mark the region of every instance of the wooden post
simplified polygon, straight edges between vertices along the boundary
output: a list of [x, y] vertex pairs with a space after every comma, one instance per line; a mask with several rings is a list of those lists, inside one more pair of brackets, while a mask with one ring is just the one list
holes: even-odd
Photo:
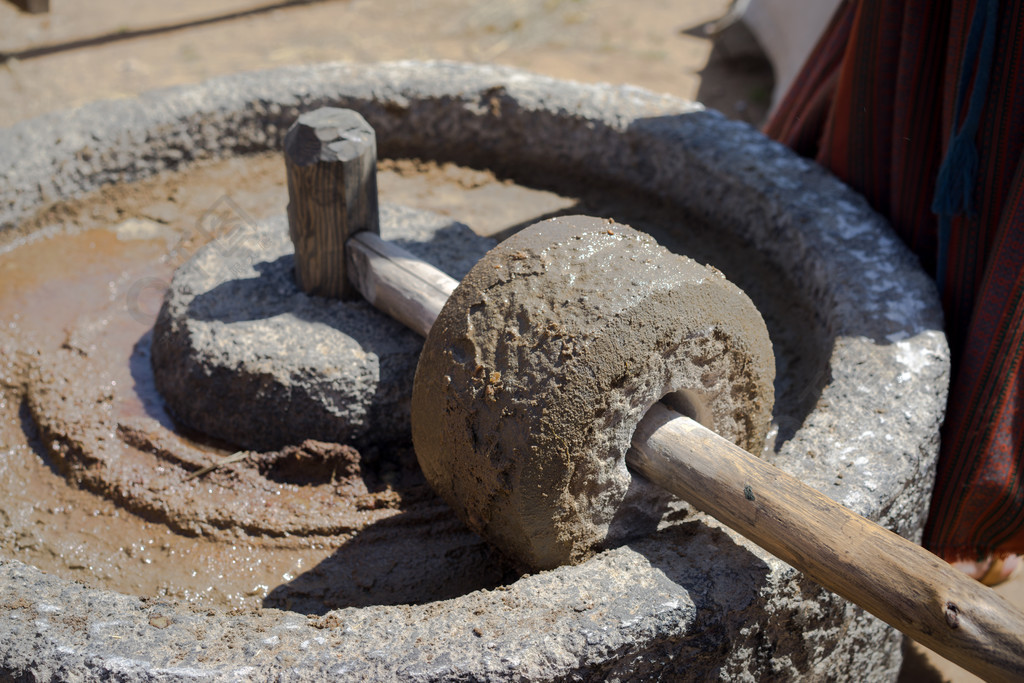
[[351, 110], [325, 107], [300, 116], [286, 134], [284, 145], [289, 196], [288, 215], [291, 238], [295, 247], [295, 273], [300, 288], [308, 294], [347, 299], [358, 298], [358, 291], [350, 284], [346, 269], [345, 244], [350, 237], [363, 230], [379, 235], [379, 218], [376, 176], [376, 140], [374, 130], [361, 115]]

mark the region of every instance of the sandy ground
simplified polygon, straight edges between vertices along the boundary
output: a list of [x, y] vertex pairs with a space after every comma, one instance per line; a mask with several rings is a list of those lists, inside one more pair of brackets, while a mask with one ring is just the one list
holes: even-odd
[[[26, 15], [0, 0], [0, 125], [7, 125], [50, 111], [98, 99], [128, 97], [153, 88], [195, 82], [218, 75], [285, 65], [337, 60], [365, 62], [401, 59], [447, 59], [512, 65], [560, 78], [591, 82], [627, 83], [700, 101], [730, 116], [758, 124], [765, 118], [772, 85], [771, 70], [744, 28], [738, 26], [713, 43], [699, 34], [699, 26], [725, 13], [727, 0], [681, 0], [670, 4], [656, 0], [509, 0], [500, 4], [465, 0], [327, 0], [299, 3], [260, 0], [182, 0], [173, 4], [151, 0], [52, 0], [49, 14]], [[977, 679], [915, 646], [909, 652], [904, 681], [972, 681]], [[1024, 581], [1017, 579], [998, 590], [1018, 606], [1024, 606]]]
[[[276, 66], [336, 60], [367, 62], [402, 59], [446, 59], [507, 64], [562, 78], [593, 82], [624, 82], [703, 101], [731, 115], [755, 121], [763, 116], [770, 92], [771, 72], [765, 61], [745, 58], [739, 45], [730, 53], [738, 59], [715, 53], [710, 41], [685, 33], [724, 13], [726, 0], [691, 0], [672, 4], [649, 0], [624, 3], [613, 0], [513, 0], [497, 4], [464, 0], [347, 0], [329, 0], [295, 7], [252, 13], [203, 24], [197, 22], [265, 6], [266, 0], [220, 0], [214, 3], [191, 0], [175, 3], [137, 0], [133, 2], [53, 0], [48, 15], [26, 15], [0, 1], [0, 52], [11, 55], [0, 70], [0, 126], [41, 113], [101, 98], [126, 97], [155, 87], [194, 82], [216, 75]], [[51, 53], [32, 57], [32, 50], [49, 45]], [[183, 28], [146, 32], [158, 26]]]

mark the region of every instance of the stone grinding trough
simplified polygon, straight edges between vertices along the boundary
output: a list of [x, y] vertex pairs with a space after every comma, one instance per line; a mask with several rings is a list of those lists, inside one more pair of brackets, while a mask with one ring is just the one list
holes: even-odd
[[[357, 109], [375, 128], [381, 156], [435, 159], [494, 169], [523, 183], [575, 181], [658, 203], [709, 227], [710, 239], [739, 240], [785, 275], [783, 302], [763, 311], [775, 344], [779, 372], [774, 437], [762, 456], [857, 512], [913, 540], [919, 537], [927, 508], [946, 390], [948, 357], [933, 285], [887, 227], [860, 197], [824, 172], [749, 128], [685, 102], [632, 88], [570, 84], [505, 69], [442, 63], [399, 63], [374, 66], [328, 65], [239, 76], [49, 115], [0, 132], [1, 225], [11, 229], [58, 198], [85, 194], [113, 181], [128, 182], [204, 157], [227, 157], [281, 148], [283, 133], [301, 112], [327, 105]], [[18, 677], [97, 675], [133, 680], [258, 676], [415, 680], [717, 678], [896, 679], [901, 659], [899, 634], [681, 502], [656, 530], [576, 565], [523, 576], [503, 574], [492, 585], [437, 599], [372, 600], [333, 610], [235, 612], [192, 609], [61, 580], [11, 558], [0, 560], [0, 672]], [[423, 255], [459, 278], [487, 245], [437, 216], [393, 206], [381, 210], [382, 231], [423, 246]], [[260, 240], [264, 308], [233, 321], [265, 323], [258, 337], [272, 347], [280, 299], [299, 305], [286, 289], [286, 223], [268, 221]], [[240, 400], [257, 393], [249, 384], [234, 397], [214, 396], [215, 408], [236, 412], [235, 433], [217, 435], [248, 449], [295, 442], [287, 424], [308, 437], [305, 408], [282, 428], [267, 426]], [[213, 243], [187, 265], [208, 289], [172, 287], [164, 313], [183, 295], [182, 311], [211, 290], [238, 298], [232, 273], [214, 273], [225, 252]], [[374, 430], [402, 439], [400, 390], [381, 415], [345, 416], [350, 433], [315, 436], [363, 445]], [[447, 553], [422, 543], [425, 582], [480, 571], [473, 562], [494, 563], [486, 554]], [[183, 522], [183, 531], [203, 532], [219, 523], [212, 508]], [[260, 534], [259, 515], [235, 502], [247, 530]], [[391, 370], [408, 373], [410, 351], [396, 349]], [[326, 324], [320, 312], [304, 309], [304, 325]], [[131, 636], [110, 638], [108, 628], [115, 622]], [[440, 233], [456, 235], [458, 250], [443, 242]], [[303, 532], [300, 522], [284, 521], [291, 534]], [[810, 315], [785, 316], [790, 305]], [[225, 321], [207, 310], [206, 322]]]

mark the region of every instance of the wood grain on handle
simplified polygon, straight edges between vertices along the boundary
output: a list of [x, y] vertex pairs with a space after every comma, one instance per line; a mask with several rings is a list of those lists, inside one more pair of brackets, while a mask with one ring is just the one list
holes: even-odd
[[350, 280], [356, 288], [370, 303], [425, 338], [447, 299], [458, 284], [456, 280], [398, 246], [383, 240], [376, 234], [361, 231], [346, 242], [347, 267]]
[[936, 652], [985, 679], [996, 681], [1024, 680], [1024, 615], [992, 590], [971, 579], [925, 549], [856, 514], [816, 490], [659, 403], [641, 420], [626, 461], [636, 471], [712, 516], [834, 592], [860, 606]]

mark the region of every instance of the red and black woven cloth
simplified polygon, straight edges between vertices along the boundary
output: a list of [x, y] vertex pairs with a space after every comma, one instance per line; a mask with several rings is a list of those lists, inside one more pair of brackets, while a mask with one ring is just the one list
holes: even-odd
[[768, 134], [825, 166], [861, 193], [886, 217], [939, 283], [953, 361], [951, 392], [942, 438], [938, 474], [924, 544], [945, 559], [977, 559], [991, 554], [1024, 553], [1024, 199], [1024, 4], [1018, 0], [844, 0], [796, 81], [765, 128]]

